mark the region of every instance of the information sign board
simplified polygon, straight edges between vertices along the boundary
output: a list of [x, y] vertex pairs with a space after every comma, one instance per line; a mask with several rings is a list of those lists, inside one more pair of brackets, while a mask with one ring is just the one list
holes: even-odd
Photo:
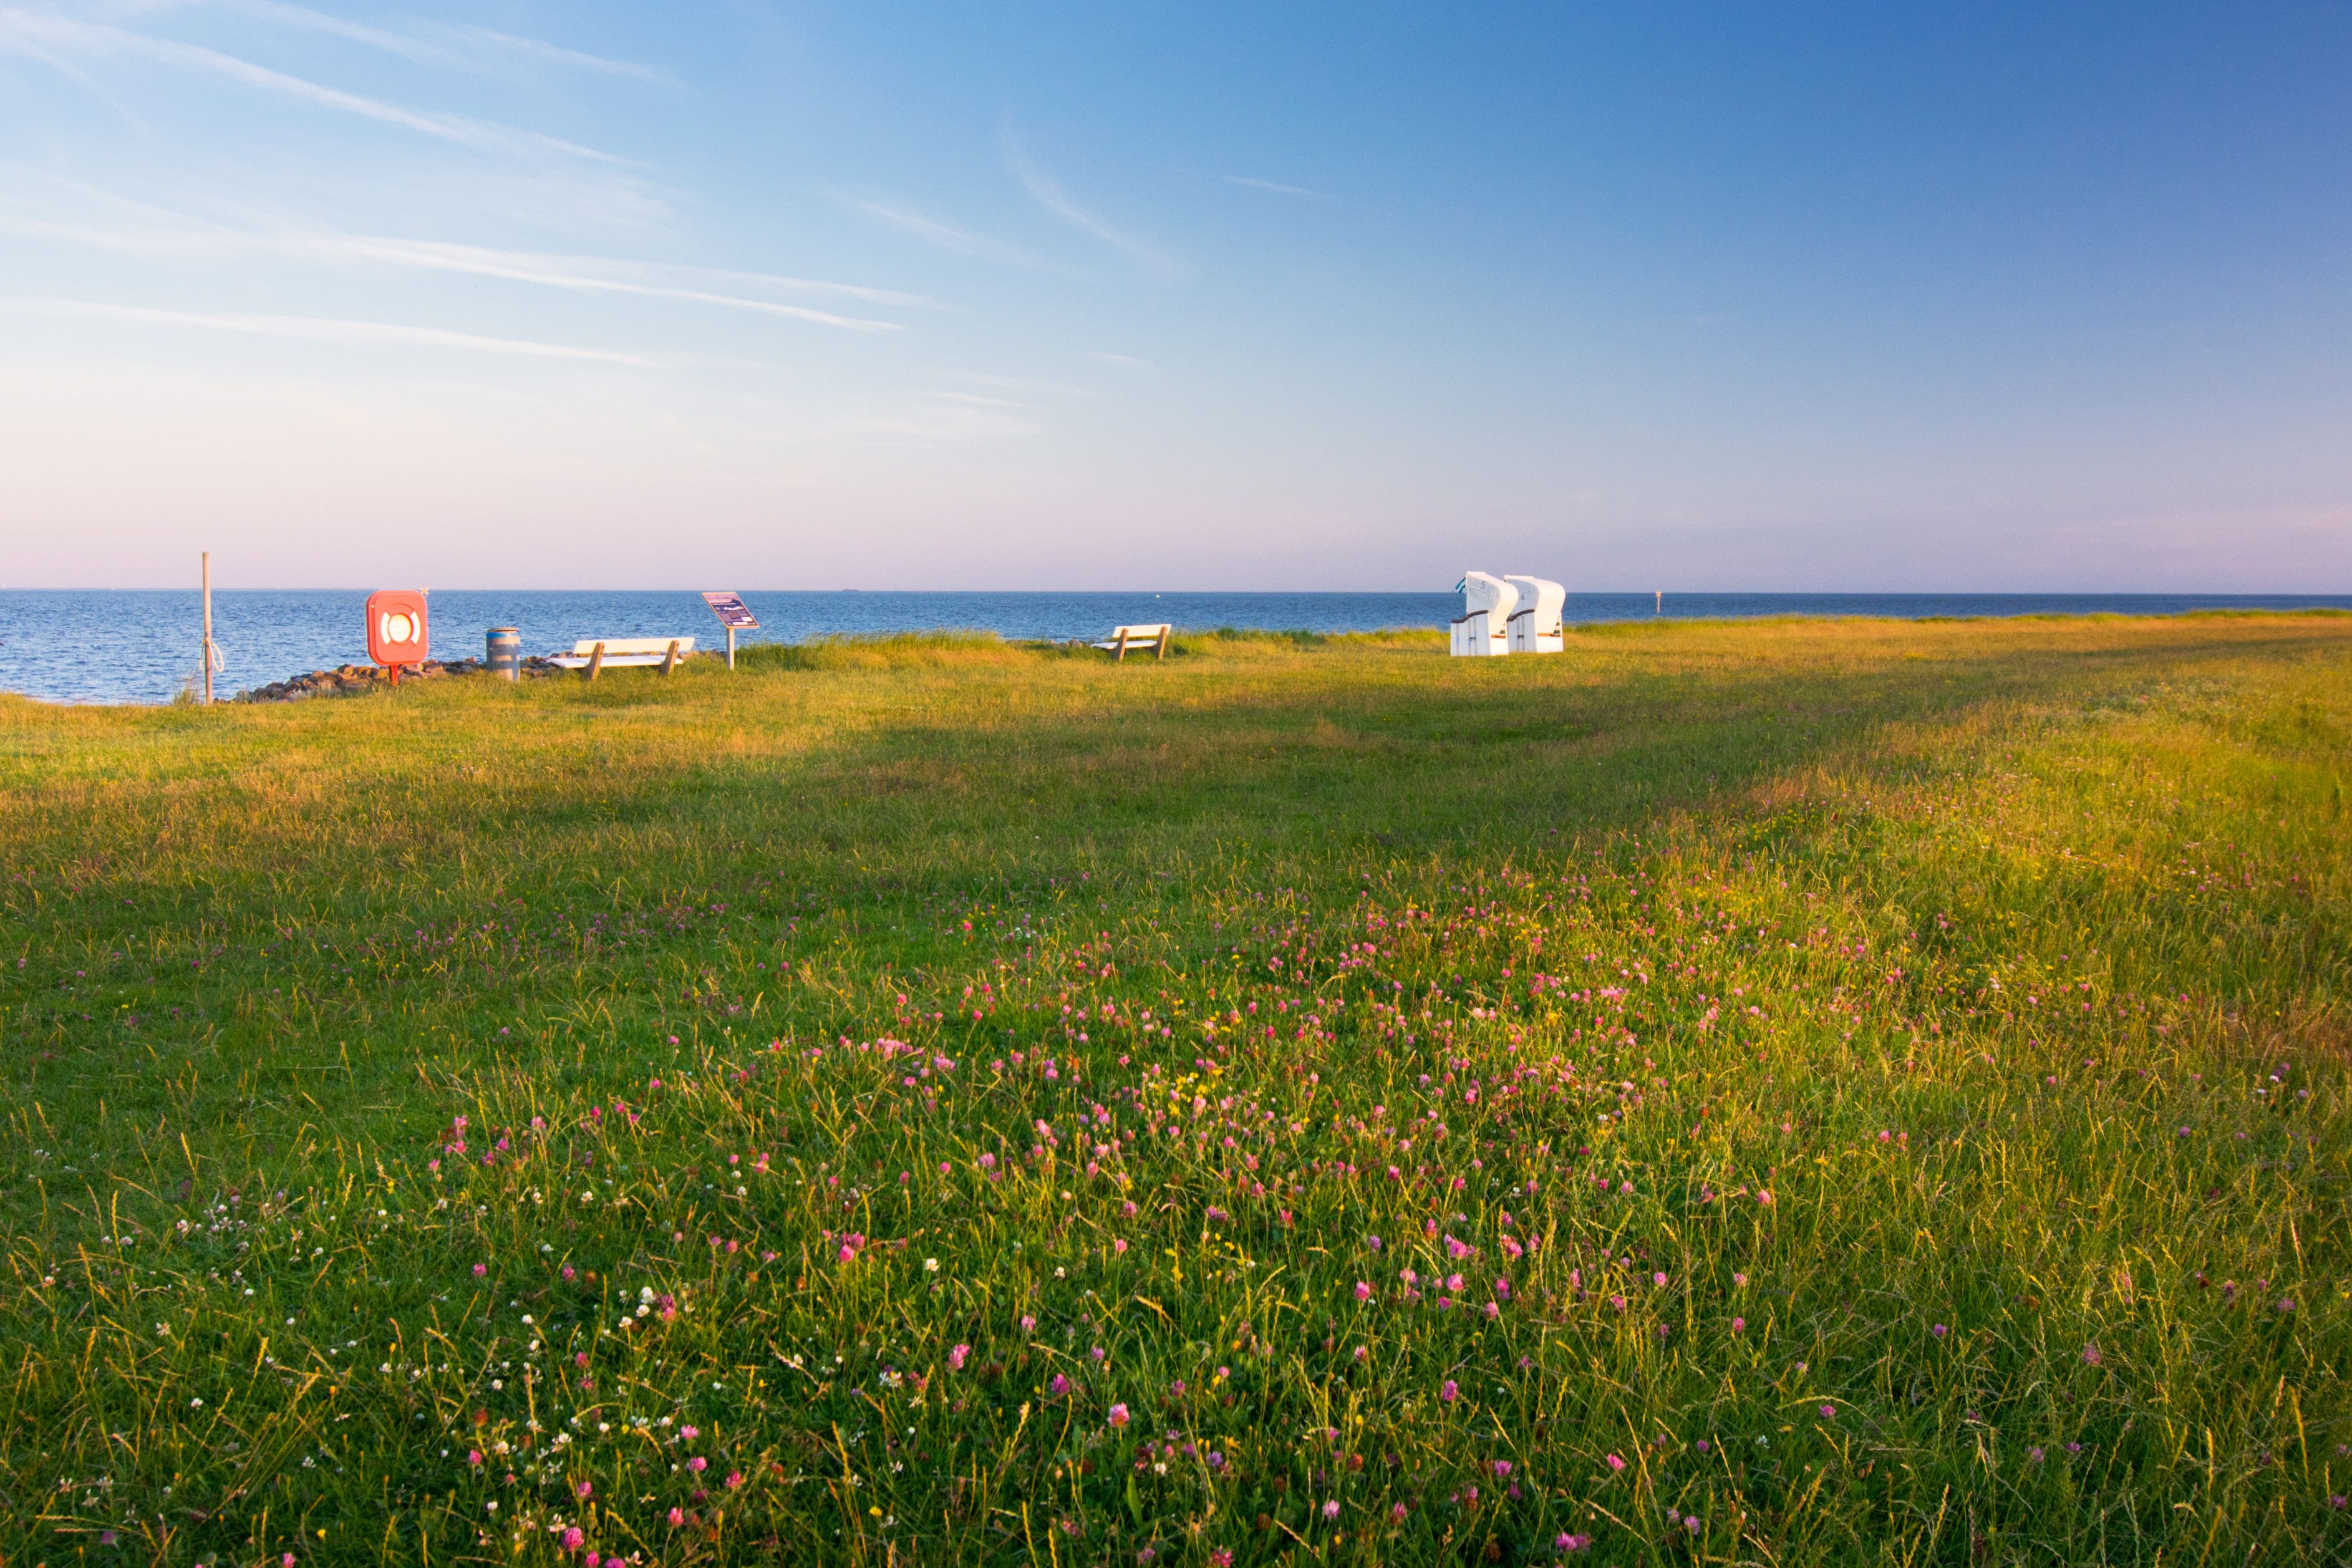
[[739, 595], [731, 592], [705, 592], [701, 595], [722, 625], [730, 630], [758, 629], [760, 625]]

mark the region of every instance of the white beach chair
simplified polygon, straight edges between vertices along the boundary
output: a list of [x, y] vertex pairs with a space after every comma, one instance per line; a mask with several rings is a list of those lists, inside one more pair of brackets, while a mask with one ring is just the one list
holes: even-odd
[[1510, 653], [1557, 653], [1564, 651], [1563, 609], [1566, 591], [1559, 583], [1516, 574], [1504, 579], [1519, 592], [1518, 606], [1507, 618], [1507, 641]]
[[1482, 572], [1466, 572], [1454, 590], [1464, 595], [1464, 614], [1452, 622], [1451, 652], [1454, 657], [1501, 657], [1511, 651], [1507, 637], [1507, 624], [1518, 599], [1518, 590], [1503, 579]]

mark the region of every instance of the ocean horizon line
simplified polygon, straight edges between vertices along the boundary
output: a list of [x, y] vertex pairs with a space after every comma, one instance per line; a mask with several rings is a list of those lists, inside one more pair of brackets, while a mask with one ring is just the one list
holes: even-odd
[[[739, 634], [741, 645], [936, 631], [980, 631], [1014, 641], [1094, 641], [1119, 624], [1168, 623], [1186, 632], [1236, 630], [1330, 635], [1446, 627], [1461, 600], [1449, 590], [931, 590], [893, 589], [737, 589], [761, 624]], [[201, 685], [202, 594], [194, 585], [133, 589], [0, 589], [0, 689], [51, 702], [162, 703]], [[1570, 592], [1562, 616], [1571, 626], [1643, 620], [1749, 620], [1775, 616], [1910, 619], [2110, 615], [2148, 616], [2215, 612], [2352, 611], [2352, 595], [2221, 593], [1707, 591], [1653, 589]], [[567, 653], [582, 638], [694, 637], [703, 648], [720, 646], [724, 634], [695, 589], [442, 589], [430, 591], [430, 646], [435, 658], [449, 661], [482, 654], [488, 628], [520, 628], [526, 655]], [[368, 660], [361, 620], [366, 589], [215, 588], [211, 598], [216, 696]]]
[[[1711, 588], [1707, 587], [1570, 588], [1571, 595], [1591, 597], [1650, 597], [1655, 595], [1709, 597], [1969, 598], [2238, 599], [2352, 600], [2352, 586], [2333, 589], [2126, 588], [2078, 587], [2062, 588]], [[1001, 595], [1118, 596], [1156, 595], [1276, 596], [1453, 595], [1453, 587], [1271, 588], [1063, 588], [738, 587], [724, 591], [764, 595], [887, 595], [906, 596]], [[572, 585], [573, 586], [446, 585], [419, 587], [419, 592], [465, 594], [698, 594], [720, 591], [698, 587]], [[214, 585], [215, 597], [234, 594], [364, 594], [412, 584], [389, 579], [366, 584]], [[112, 586], [93, 584], [0, 585], [0, 594], [198, 594], [196, 584]]]

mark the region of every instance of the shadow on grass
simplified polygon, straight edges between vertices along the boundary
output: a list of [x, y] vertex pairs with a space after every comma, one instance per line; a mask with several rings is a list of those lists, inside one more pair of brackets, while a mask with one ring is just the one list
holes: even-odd
[[1503, 854], [1517, 847], [1634, 831], [1664, 812], [1738, 809], [1771, 784], [1834, 759], [1895, 778], [1921, 771], [1915, 752], [1882, 753], [1873, 742], [1890, 726], [1971, 724], [1998, 710], [2107, 700], [2228, 661], [2311, 650], [2309, 637], [2214, 642], [2192, 634], [2059, 653], [1999, 648], [1924, 663], [1891, 658], [1861, 670], [1750, 664], [1661, 672], [1630, 664], [1588, 671], [1385, 658], [1350, 661], [1345, 681], [1322, 679], [1313, 658], [1213, 687], [1176, 669], [1110, 678], [1055, 710], [1023, 715], [984, 711], [986, 702], [899, 715], [790, 761], [719, 759], [642, 781], [584, 806], [551, 788], [512, 824], [665, 825], [708, 842], [755, 828], [749, 861], [823, 884], [839, 879], [867, 887], [881, 873], [996, 883], [1006, 871], [1042, 867], [1149, 873], [1231, 847], [1315, 859], [1372, 847], [1402, 857]]

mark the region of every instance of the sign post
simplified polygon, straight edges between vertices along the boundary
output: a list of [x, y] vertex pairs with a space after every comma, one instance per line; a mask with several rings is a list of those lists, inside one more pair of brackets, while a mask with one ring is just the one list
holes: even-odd
[[213, 700], [213, 679], [215, 647], [213, 637], [213, 625], [209, 552], [201, 553], [203, 612], [203, 642], [202, 654], [204, 704], [210, 705]]
[[759, 629], [760, 625], [739, 595], [731, 592], [705, 592], [701, 595], [726, 630], [728, 667], [731, 672], [736, 667], [736, 637], [739, 629]]

